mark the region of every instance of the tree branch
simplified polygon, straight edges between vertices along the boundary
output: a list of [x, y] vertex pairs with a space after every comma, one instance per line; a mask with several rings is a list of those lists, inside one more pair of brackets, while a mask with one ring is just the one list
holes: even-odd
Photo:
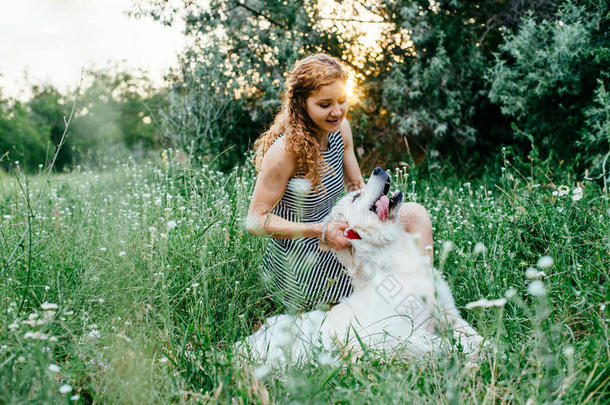
[[383, 21], [373, 20], [368, 20], [354, 19], [348, 18], [328, 17], [317, 17], [321, 20], [341, 21], [346, 22], [370, 23], [378, 23], [382, 24], [387, 23], [386, 21], [382, 20]]
[[236, 6], [244, 8], [254, 14], [258, 16], [262, 17], [274, 25], [285, 30], [289, 29], [283, 24], [274, 20], [268, 16], [259, 11], [252, 8], [245, 4], [238, 1], [236, 1], [235, 4]]

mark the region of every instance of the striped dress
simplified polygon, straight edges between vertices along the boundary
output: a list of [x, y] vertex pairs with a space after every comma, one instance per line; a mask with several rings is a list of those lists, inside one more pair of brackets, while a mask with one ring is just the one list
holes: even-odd
[[[344, 269], [332, 251], [323, 252], [318, 247], [319, 238], [275, 239], [271, 238], [263, 259], [263, 275], [267, 285], [274, 298], [293, 308], [309, 308], [321, 303], [335, 303], [352, 292], [352, 285]], [[299, 191], [299, 187], [303, 180], [302, 176], [292, 177], [288, 182], [286, 190], [272, 212], [285, 219], [293, 222], [312, 223], [321, 222], [328, 214], [343, 190], [343, 158], [344, 146], [341, 134], [337, 132], [329, 134], [328, 149], [322, 152], [322, 156], [330, 168], [321, 180], [326, 192], [321, 190], [316, 193], [311, 190], [305, 194]]]

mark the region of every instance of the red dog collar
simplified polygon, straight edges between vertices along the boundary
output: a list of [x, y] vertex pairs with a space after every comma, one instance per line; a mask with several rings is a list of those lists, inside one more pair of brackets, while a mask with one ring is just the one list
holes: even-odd
[[361, 239], [360, 235], [355, 231], [352, 229], [350, 228], [346, 230], [345, 235], [348, 239]]

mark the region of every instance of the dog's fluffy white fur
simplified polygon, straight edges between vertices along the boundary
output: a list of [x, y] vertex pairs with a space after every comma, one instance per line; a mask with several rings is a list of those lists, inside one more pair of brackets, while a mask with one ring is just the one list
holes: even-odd
[[430, 266], [429, 259], [421, 254], [414, 236], [407, 233], [399, 221], [398, 212], [402, 202], [402, 193], [396, 192], [389, 200], [385, 195], [389, 186], [389, 177], [382, 169], [376, 169], [364, 189], [347, 194], [333, 208], [330, 219], [345, 221], [362, 239], [353, 239], [350, 247], [336, 252], [338, 258], [347, 269], [354, 286], [354, 292], [327, 312], [317, 310], [297, 315], [284, 314], [270, 317], [260, 329], [236, 345], [236, 350], [253, 358], [271, 365], [307, 361], [317, 353], [339, 353], [343, 355], [358, 355], [365, 351], [380, 351], [392, 356], [411, 356], [420, 357], [439, 350], [448, 337], [454, 337], [466, 353], [476, 355], [483, 339], [459, 314], [448, 286], [438, 271]]

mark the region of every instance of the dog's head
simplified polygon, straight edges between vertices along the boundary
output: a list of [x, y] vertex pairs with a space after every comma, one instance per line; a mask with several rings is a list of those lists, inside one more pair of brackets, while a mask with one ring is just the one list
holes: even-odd
[[402, 191], [396, 191], [387, 197], [391, 184], [389, 175], [382, 168], [376, 168], [363, 189], [351, 192], [338, 201], [331, 211], [330, 220], [344, 221], [349, 224], [348, 238], [354, 239], [352, 244], [358, 244], [358, 238], [370, 245], [383, 245], [395, 237], [395, 226], [387, 226], [391, 224], [398, 224], [398, 212], [403, 200], [403, 195]]

